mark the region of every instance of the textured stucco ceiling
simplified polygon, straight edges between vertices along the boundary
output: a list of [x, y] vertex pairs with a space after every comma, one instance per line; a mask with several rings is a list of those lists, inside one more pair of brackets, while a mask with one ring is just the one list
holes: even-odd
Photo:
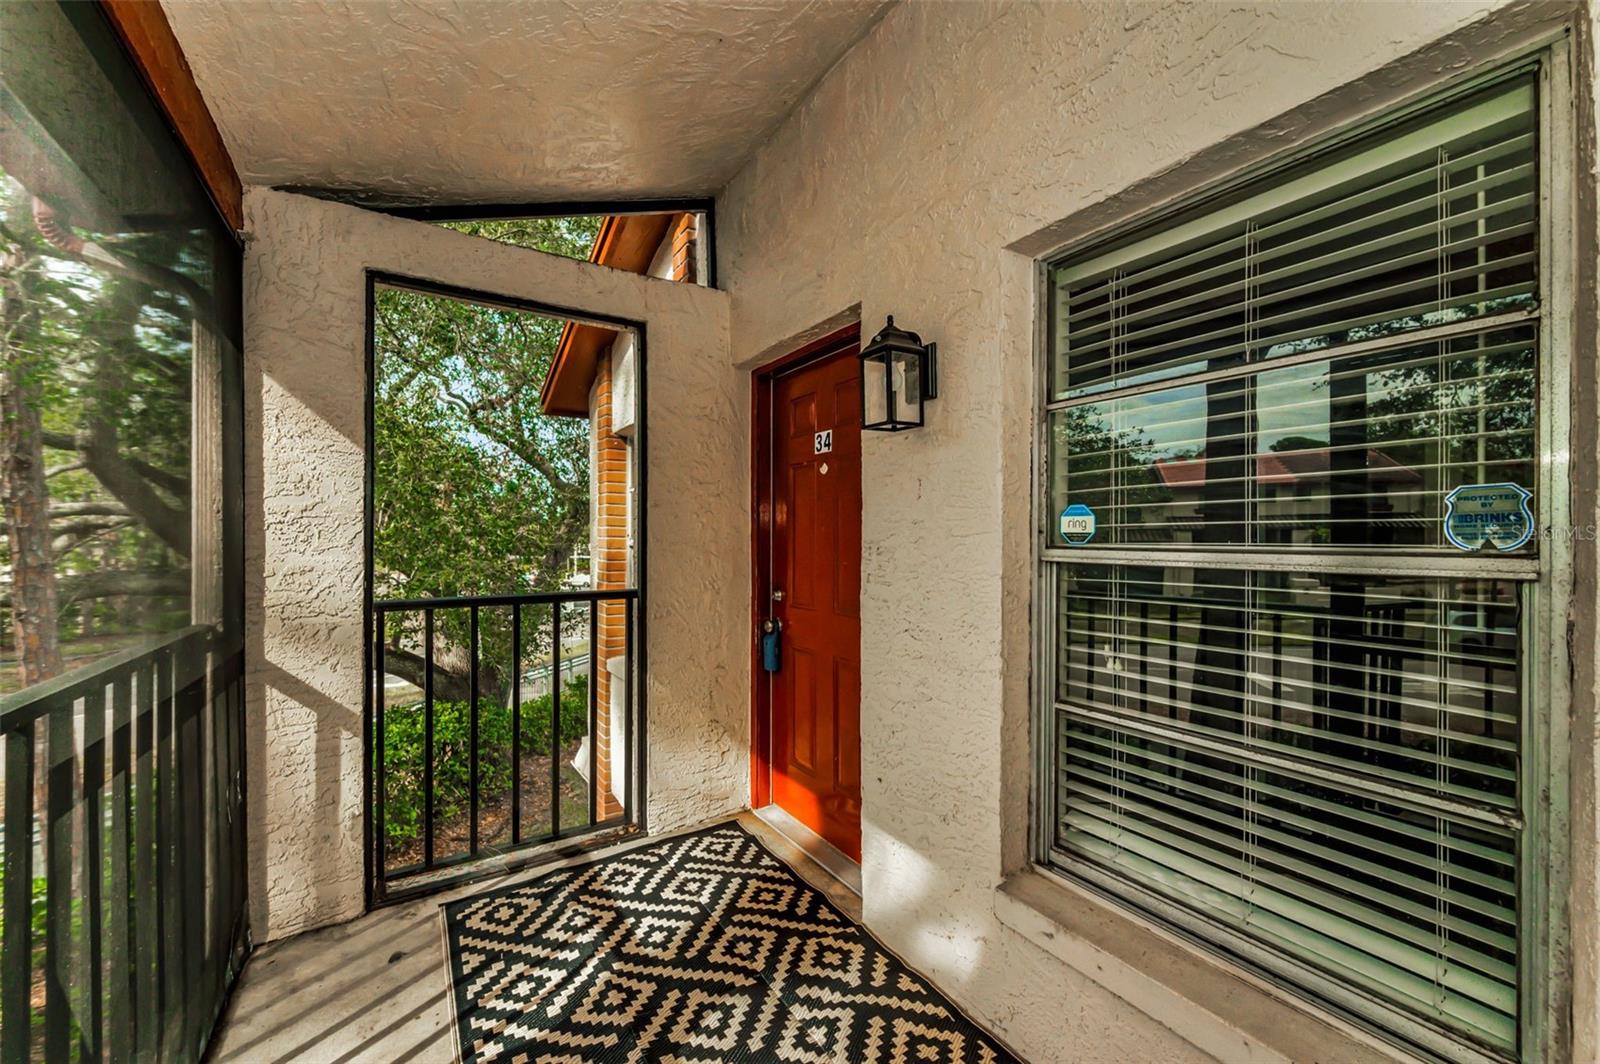
[[809, 88], [870, 27], [886, 0], [398, 0], [246, 2], [163, 0], [168, 16], [245, 182], [365, 191], [380, 199], [450, 202], [539, 201], [713, 193]]

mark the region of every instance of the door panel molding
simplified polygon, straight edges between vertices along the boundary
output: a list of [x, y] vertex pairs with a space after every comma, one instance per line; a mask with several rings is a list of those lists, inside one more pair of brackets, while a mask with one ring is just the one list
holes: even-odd
[[[774, 488], [788, 483], [795, 471], [782, 466], [781, 443], [773, 439], [778, 384], [793, 375], [839, 358], [854, 357], [861, 343], [861, 325], [852, 323], [755, 370], [750, 377], [750, 410], [752, 414], [750, 528], [752, 571], [750, 587], [750, 805], [755, 809], [773, 803], [773, 686], [762, 665], [760, 626], [772, 614], [768, 594], [773, 586]], [[789, 581], [790, 608], [829, 608], [837, 603], [841, 573], [834, 571], [825, 587], [802, 587], [798, 581]], [[836, 544], [838, 554], [852, 553], [858, 562], [862, 552], [858, 535], [853, 542]], [[838, 686], [837, 669], [831, 664], [812, 680]], [[784, 668], [797, 667], [798, 647], [786, 642]], [[842, 400], [835, 394], [835, 402], [845, 402], [853, 408], [859, 388], [852, 386]], [[811, 437], [810, 427], [801, 433], [794, 417], [788, 437]], [[859, 439], [849, 456], [859, 462]], [[794, 537], [804, 533], [796, 524], [788, 529]], [[859, 765], [844, 775], [858, 779]], [[859, 570], [852, 584], [859, 596]]]
[[770, 448], [772, 424], [771, 388], [778, 376], [860, 348], [860, 323], [852, 322], [754, 370], [751, 376], [752, 432], [751, 436], [752, 488], [751, 506], [752, 566], [750, 626], [751, 684], [751, 737], [750, 798], [752, 808], [758, 809], [771, 803], [771, 743], [770, 688], [761, 665], [760, 623], [767, 611], [766, 590], [771, 585], [770, 542], [772, 527], [770, 508], [773, 483], [773, 466]]

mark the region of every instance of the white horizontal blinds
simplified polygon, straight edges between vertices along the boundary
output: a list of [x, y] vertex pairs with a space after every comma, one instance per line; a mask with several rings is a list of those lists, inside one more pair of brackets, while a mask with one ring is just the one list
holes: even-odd
[[1130, 879], [1178, 904], [1193, 907], [1304, 966], [1406, 1012], [1429, 1017], [1479, 1043], [1502, 1049], [1515, 1043], [1517, 1004], [1515, 837], [1508, 832], [1300, 781], [1172, 740], [1136, 739], [1090, 720], [1062, 715], [1057, 787], [1069, 797], [1058, 825], [1060, 845], [1072, 855]]
[[1418, 794], [1516, 812], [1520, 722], [1517, 587], [1506, 581], [1417, 579], [1149, 566], [1073, 566], [1062, 569], [1058, 624], [1057, 699], [1137, 724], [1303, 762], [1325, 774], [1369, 776]]
[[1057, 848], [1067, 856], [1127, 875], [1306, 964], [1357, 984], [1364, 992], [1495, 1045], [1510, 1045], [1515, 1033], [1517, 793], [1519, 723], [1517, 586], [1507, 581], [1378, 578], [1127, 566], [1074, 566], [1059, 568], [1057, 692]]
[[1422, 122], [1359, 143], [1339, 156], [1277, 179], [1242, 199], [1053, 272], [1054, 353], [1051, 394], [1058, 399], [1159, 380], [1533, 306], [1537, 287], [1535, 234], [1537, 183], [1532, 84], [1525, 81], [1461, 104]]
[[1170, 386], [1157, 391], [1075, 404], [1050, 414], [1051, 512], [1083, 502], [1096, 512], [1098, 533], [1086, 549], [1149, 545], [1267, 545], [1315, 550], [1331, 545], [1449, 548], [1443, 532], [1444, 495], [1459, 485], [1500, 482], [1534, 484], [1536, 332], [1525, 325], [1380, 351], [1263, 369], [1249, 379]]
[[[1054, 859], [1063, 867], [1434, 1053], [1467, 1043], [1494, 1056], [1515, 1057], [1518, 1041], [1519, 856], [1522, 844], [1523, 614], [1537, 587], [1506, 576], [1503, 553], [1460, 556], [1444, 537], [1445, 496], [1465, 484], [1538, 484], [1537, 122], [1531, 80], [1515, 80], [1385, 129], [1238, 193], [1053, 268], [1052, 345], [1044, 471], [1049, 513], [1085, 505], [1095, 517], [1088, 542], [1046, 528], [1052, 602]], [[1396, 562], [1448, 553], [1466, 577], [1396, 576]], [[1204, 567], [1205, 547], [1252, 553], [1238, 568]], [[1537, 536], [1516, 552], [1537, 555]]]

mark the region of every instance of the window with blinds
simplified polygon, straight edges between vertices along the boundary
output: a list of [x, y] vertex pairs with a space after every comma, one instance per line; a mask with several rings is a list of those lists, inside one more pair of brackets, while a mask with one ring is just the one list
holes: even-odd
[[[1537, 589], [1539, 537], [1511, 550], [1457, 551], [1444, 534], [1448, 494], [1471, 484], [1537, 487], [1540, 348], [1538, 112], [1531, 74], [1412, 116], [1158, 224], [1121, 235], [1050, 267], [1050, 337], [1043, 430], [1045, 681], [1050, 749], [1041, 786], [1053, 811], [1049, 859], [1064, 871], [1418, 1047], [1467, 1060], [1518, 1056], [1523, 878], [1526, 616]], [[1093, 513], [1093, 536], [1055, 522], [1069, 508]]]

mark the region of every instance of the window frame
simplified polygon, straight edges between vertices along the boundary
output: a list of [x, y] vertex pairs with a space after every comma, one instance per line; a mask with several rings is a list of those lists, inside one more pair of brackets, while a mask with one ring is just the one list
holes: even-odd
[[[1089, 869], [1068, 867], [1053, 848], [1054, 824], [1058, 812], [1055, 775], [1056, 575], [1061, 564], [1128, 565], [1139, 548], [1078, 553], [1051, 544], [1049, 437], [1054, 342], [1052, 269], [1132, 241], [1273, 175], [1517, 75], [1534, 74], [1538, 131], [1538, 309], [1525, 319], [1537, 326], [1536, 493], [1538, 526], [1557, 533], [1541, 537], [1537, 558], [1422, 556], [1378, 548], [1317, 553], [1253, 546], [1160, 551], [1166, 565], [1244, 563], [1246, 567], [1469, 578], [1519, 572], [1526, 619], [1520, 638], [1523, 665], [1520, 788], [1524, 824], [1518, 863], [1518, 1061], [1540, 1064], [1563, 1059], [1571, 1036], [1568, 889], [1570, 870], [1569, 720], [1572, 695], [1567, 616], [1573, 588], [1573, 535], [1568, 453], [1572, 418], [1572, 347], [1577, 243], [1574, 186], [1577, 120], [1568, 32], [1486, 62], [1466, 74], [1422, 89], [1376, 115], [1349, 121], [1295, 149], [1264, 156], [1221, 180], [1200, 182], [1152, 209], [1131, 207], [1034, 263], [1034, 326], [1031, 565], [1029, 857], [1033, 872], [1098, 895], [1127, 916], [1178, 934], [1225, 965], [1241, 967], [1305, 1007], [1327, 1009], [1394, 1044], [1442, 1059], [1490, 1063], [1511, 1059], [1445, 1032], [1130, 882], [1098, 883]], [[1296, 967], [1297, 986], [1280, 973]], [[1482, 320], [1465, 323], [1462, 332], [1484, 327]], [[1308, 357], [1336, 357], [1338, 347]]]

